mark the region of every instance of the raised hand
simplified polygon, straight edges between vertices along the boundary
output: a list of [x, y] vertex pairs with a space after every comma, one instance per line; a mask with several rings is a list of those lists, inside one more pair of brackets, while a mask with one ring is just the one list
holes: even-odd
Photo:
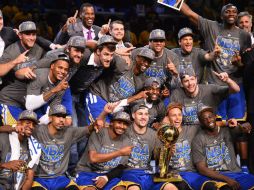
[[69, 17], [66, 22], [67, 27], [68, 25], [76, 23], [77, 19], [78, 11], [77, 9], [73, 17]]
[[26, 50], [26, 51], [22, 53], [15, 59], [14, 60], [15, 65], [28, 61], [30, 59], [25, 55], [27, 54], [29, 50]]
[[221, 81], [226, 82], [228, 81], [229, 77], [227, 73], [226, 72], [218, 73], [214, 71], [213, 72]]
[[166, 68], [169, 70], [170, 73], [171, 71], [172, 75], [178, 75], [178, 72], [175, 66], [171, 60], [170, 59], [169, 57], [168, 59]]
[[122, 157], [123, 156], [129, 156], [131, 154], [132, 150], [132, 148], [135, 146], [128, 146], [124, 147], [119, 150]]

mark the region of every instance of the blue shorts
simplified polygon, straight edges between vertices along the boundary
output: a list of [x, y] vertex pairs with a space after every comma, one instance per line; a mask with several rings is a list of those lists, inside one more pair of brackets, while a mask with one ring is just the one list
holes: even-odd
[[[93, 179], [97, 178], [95, 177], [106, 175], [104, 174], [92, 172], [79, 172], [77, 176], [76, 181], [80, 188], [91, 187], [95, 187], [94, 181]], [[108, 181], [106, 185], [103, 188], [103, 190], [110, 190], [114, 187], [120, 182], [120, 178], [113, 178], [112, 180]]]
[[246, 105], [244, 89], [242, 84], [240, 84], [240, 92], [232, 94], [229, 95], [228, 98], [227, 98], [221, 102], [218, 108], [218, 110], [217, 115], [223, 119], [221, 120], [225, 120], [229, 119], [234, 118], [240, 121], [245, 121], [246, 119]]
[[0, 104], [0, 113], [2, 117], [2, 121], [3, 125], [12, 125], [16, 123], [17, 123], [18, 118], [21, 112], [24, 111], [24, 110], [18, 107], [8, 105], [8, 106], [4, 104]]
[[78, 187], [76, 183], [65, 176], [57, 176], [59, 177], [51, 178], [43, 178], [35, 177], [34, 180], [32, 187], [41, 187], [45, 189], [46, 190], [57, 190], [66, 188], [70, 186], [74, 186]]
[[[88, 126], [91, 123], [90, 118], [91, 115], [94, 120], [100, 115], [100, 113], [103, 111], [104, 107], [107, 103], [106, 101], [99, 96], [93, 95], [93, 94], [89, 92], [85, 97], [85, 103], [86, 101], [85, 110], [85, 117], [87, 120]], [[109, 124], [110, 120], [110, 117], [107, 117], [106, 120]]]
[[[135, 170], [127, 170], [123, 172], [121, 180], [122, 179], [123, 181], [134, 182], [130, 185], [137, 185], [143, 190], [153, 189], [152, 187], [154, 186], [153, 177], [153, 176], [154, 175], [146, 173], [144, 170], [133, 169]], [[161, 186], [163, 185], [162, 183]]]
[[[198, 174], [200, 173], [194, 172], [180, 172], [180, 174], [185, 181], [195, 190], [202, 190], [202, 188], [206, 182], [215, 182], [217, 187], [221, 187], [225, 185], [226, 185], [226, 183], [221, 181], [211, 179], [211, 178]], [[220, 172], [221, 174], [233, 179], [239, 183], [241, 187], [241, 189], [245, 190], [249, 189], [254, 188], [254, 175], [247, 174], [240, 172]]]

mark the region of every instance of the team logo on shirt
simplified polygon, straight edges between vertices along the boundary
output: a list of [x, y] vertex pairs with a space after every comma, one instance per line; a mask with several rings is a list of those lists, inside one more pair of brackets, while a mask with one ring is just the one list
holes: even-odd
[[236, 52], [240, 52], [240, 49], [239, 38], [237, 38], [230, 36], [218, 36], [216, 40], [216, 43], [221, 47], [222, 51], [222, 52], [218, 58], [215, 60], [221, 64], [221, 67], [225, 69], [226, 68], [231, 67], [233, 66], [231, 62], [232, 58], [235, 54]]
[[[114, 158], [111, 160], [106, 162], [100, 163], [99, 164], [103, 169], [107, 171], [108, 170], [112, 169], [118, 166], [120, 163], [122, 157], [121, 156], [119, 157]], [[101, 148], [100, 153], [105, 154], [118, 150], [119, 149], [117, 149], [113, 147], [107, 146], [105, 146]]]
[[178, 170], [183, 171], [185, 171], [190, 164], [191, 158], [190, 159], [191, 148], [188, 140], [184, 140], [184, 141], [176, 143], [176, 150], [174, 154], [171, 159], [170, 164], [171, 167]]
[[218, 171], [224, 170], [228, 170], [228, 169], [227, 165], [230, 164], [231, 160], [228, 147], [226, 146], [225, 142], [222, 142], [218, 144], [214, 144], [205, 148], [206, 152], [207, 162], [208, 167], [213, 169], [216, 170], [220, 170]]

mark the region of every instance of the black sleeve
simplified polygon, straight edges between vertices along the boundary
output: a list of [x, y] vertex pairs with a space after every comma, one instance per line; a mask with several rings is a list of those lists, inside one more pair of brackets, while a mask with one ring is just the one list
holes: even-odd
[[121, 176], [121, 175], [123, 171], [123, 170], [127, 167], [121, 164], [119, 165], [115, 168], [111, 170], [111, 171], [106, 174], [106, 176], [107, 176], [109, 181], [114, 178]]
[[52, 49], [49, 48], [51, 47], [49, 47], [52, 42], [40, 36], [37, 36], [36, 43], [40, 46], [45, 50], [47, 51]]
[[67, 43], [69, 39], [69, 36], [67, 32], [62, 32], [61, 28], [60, 30], [57, 34], [54, 40], [54, 43], [57, 44], [63, 45]]

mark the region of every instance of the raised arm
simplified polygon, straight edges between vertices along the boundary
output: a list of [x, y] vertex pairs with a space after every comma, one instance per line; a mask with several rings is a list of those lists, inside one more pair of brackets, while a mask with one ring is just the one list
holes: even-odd
[[198, 24], [198, 19], [199, 15], [193, 11], [191, 9], [185, 2], [183, 2], [180, 12], [181, 12], [186, 16], [187, 16], [190, 21], [195, 25], [197, 26]]

